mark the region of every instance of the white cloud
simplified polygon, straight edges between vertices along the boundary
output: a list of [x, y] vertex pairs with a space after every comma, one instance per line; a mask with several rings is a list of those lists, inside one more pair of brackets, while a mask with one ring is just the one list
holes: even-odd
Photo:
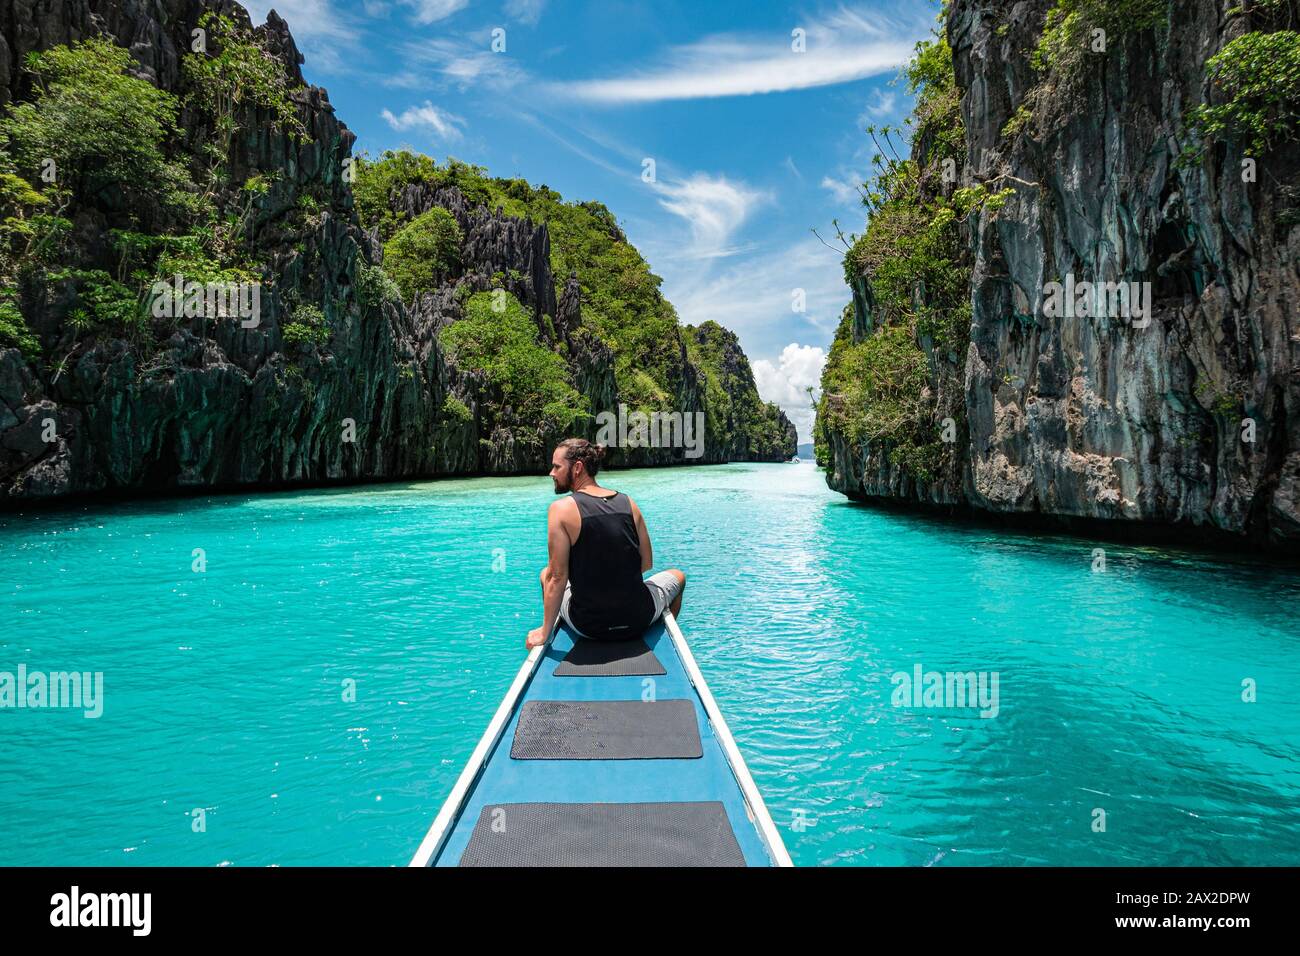
[[399, 0], [403, 5], [413, 9], [416, 22], [423, 24], [429, 24], [442, 20], [463, 9], [468, 5], [468, 0]]
[[742, 183], [734, 183], [722, 176], [714, 177], [704, 173], [697, 173], [685, 180], [655, 184], [660, 196], [659, 203], [666, 210], [683, 219], [689, 224], [692, 235], [692, 245], [684, 254], [693, 259], [709, 259], [731, 255], [737, 250], [730, 245], [731, 238], [748, 217], [753, 209], [770, 198], [767, 193], [751, 189]]
[[436, 107], [427, 100], [422, 106], [408, 108], [399, 115], [394, 115], [389, 109], [384, 109], [381, 115], [395, 131], [404, 131], [414, 129], [424, 129], [433, 134], [435, 138], [445, 142], [453, 142], [459, 140], [462, 136], [461, 130], [456, 127], [465, 125], [465, 121], [461, 118]]
[[538, 22], [545, 6], [547, 0], [506, 0], [504, 11], [509, 17], [524, 24], [533, 25]]
[[356, 46], [361, 30], [348, 15], [339, 11], [332, 0], [246, 0], [245, 5], [253, 24], [264, 23], [268, 12], [273, 9], [287, 22], [296, 43], [313, 69], [328, 73], [341, 72], [348, 63], [348, 51]]
[[758, 358], [751, 363], [758, 392], [763, 400], [778, 403], [796, 426], [801, 442], [811, 441], [814, 416], [806, 388], [813, 387], [815, 396], [819, 395], [821, 374], [826, 360], [826, 352], [820, 347], [791, 343], [785, 346], [776, 362]]
[[[828, 344], [851, 294], [843, 280], [842, 257], [811, 236], [783, 247], [735, 260], [724, 269], [716, 269], [713, 262], [674, 262], [671, 255], [663, 255], [664, 240], [637, 243], [652, 264], [662, 263], [670, 268], [658, 269], [664, 277], [664, 295], [673, 303], [684, 323], [695, 324], [711, 319], [736, 332], [748, 348], [759, 350], [773, 349], [782, 341], [788, 342], [796, 333], [804, 339], [823, 335]], [[803, 290], [805, 312], [793, 312], [795, 289]]]
[[433, 81], [451, 82], [463, 90], [473, 86], [485, 87], [499, 92], [513, 88], [524, 79], [525, 73], [511, 57], [491, 51], [486, 42], [479, 44], [471, 37], [444, 37], [403, 44], [400, 49], [406, 69], [387, 81], [387, 85], [406, 87], [427, 86]]
[[894, 111], [897, 97], [894, 91], [876, 89], [873, 93], [873, 100], [865, 106], [863, 113], [859, 115], [858, 120], [859, 125], [864, 126], [870, 125], [872, 121], [881, 119], [889, 115]]
[[859, 188], [865, 178], [853, 169], [841, 174], [839, 179], [827, 175], [823, 177], [820, 185], [831, 192], [837, 202], [846, 205], [860, 203], [861, 197]]
[[810, 88], [856, 80], [896, 69], [912, 56], [916, 24], [889, 24], [889, 32], [857, 13], [843, 8], [821, 21], [806, 25], [806, 51], [793, 52], [789, 35], [755, 37], [726, 34], [670, 50], [662, 63], [631, 74], [555, 85], [556, 92], [592, 102], [612, 104], [747, 95]]
[[505, 61], [498, 61], [495, 55], [490, 53], [478, 53], [450, 58], [444, 62], [441, 70], [443, 74], [467, 86], [482, 77], [497, 74], [499, 65], [503, 65]]

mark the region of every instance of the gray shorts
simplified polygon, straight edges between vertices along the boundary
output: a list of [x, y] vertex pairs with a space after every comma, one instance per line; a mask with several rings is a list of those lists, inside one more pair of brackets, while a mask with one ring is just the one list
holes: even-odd
[[[676, 599], [681, 594], [683, 585], [677, 577], [668, 571], [661, 571], [652, 575], [644, 581], [654, 603], [654, 611], [650, 624], [658, 621], [664, 612]], [[560, 609], [560, 618], [568, 628], [581, 638], [586, 636], [573, 624], [569, 616], [569, 609], [571, 597], [571, 582], [567, 582]]]

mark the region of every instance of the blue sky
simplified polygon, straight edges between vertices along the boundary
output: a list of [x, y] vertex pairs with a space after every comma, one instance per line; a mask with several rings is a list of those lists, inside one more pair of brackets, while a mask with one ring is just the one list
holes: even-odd
[[[764, 398], [783, 405], [807, 442], [812, 419], [803, 389], [816, 383], [840, 313], [848, 298], [838, 254], [818, 241], [811, 228], [833, 243], [833, 218], [848, 232], [861, 232], [864, 219], [855, 186], [866, 177], [874, 150], [862, 127], [870, 123], [899, 125], [911, 102], [895, 78], [915, 43], [933, 29], [938, 5], [921, 0], [825, 5], [529, 0], [280, 0], [273, 2], [246, 3], [256, 23], [273, 7], [285, 18], [306, 58], [306, 79], [327, 89], [340, 118], [358, 135], [357, 149], [373, 154], [405, 145], [441, 159], [451, 156], [554, 188], [570, 200], [599, 199], [611, 209], [652, 267], [684, 323], [713, 319], [738, 333]], [[796, 289], [804, 290], [805, 312], [792, 309]], [[646, 160], [654, 162], [654, 182], [645, 182]]]

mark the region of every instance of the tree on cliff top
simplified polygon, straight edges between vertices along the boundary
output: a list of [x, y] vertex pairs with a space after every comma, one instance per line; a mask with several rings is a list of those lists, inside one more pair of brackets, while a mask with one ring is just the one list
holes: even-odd
[[97, 201], [120, 209], [131, 219], [148, 219], [157, 205], [175, 204], [192, 184], [182, 166], [165, 158], [164, 141], [178, 134], [176, 120], [179, 110], [178, 98], [129, 73], [133, 63], [129, 52], [107, 40], [95, 39], [27, 55], [26, 69], [35, 76], [36, 98], [15, 104], [0, 124], [0, 130], [8, 138], [19, 173], [32, 182], [50, 183], [49, 193], [59, 196], [63, 206], [75, 195], [83, 202]]
[[503, 404], [512, 410], [511, 432], [517, 441], [539, 447], [573, 427], [583, 428], [583, 419], [590, 419], [589, 401], [572, 387], [563, 358], [539, 342], [533, 317], [514, 296], [501, 289], [474, 294], [467, 300], [464, 317], [440, 330], [439, 341], [456, 367], [481, 374], [489, 387], [499, 391]]
[[201, 147], [209, 163], [205, 187], [209, 197], [223, 186], [233, 140], [240, 127], [238, 116], [243, 110], [260, 109], [270, 112], [279, 128], [298, 141], [307, 140], [307, 132], [290, 97], [296, 90], [282, 65], [259, 36], [229, 18], [210, 11], [199, 17], [198, 26], [216, 47], [216, 52], [198, 51], [184, 58], [182, 70], [188, 88], [185, 97], [186, 105], [197, 108], [211, 118], [215, 135]]
[[460, 227], [450, 212], [440, 207], [436, 207], [417, 217], [401, 229], [385, 244], [383, 266], [385, 272], [398, 286], [408, 302], [420, 293], [433, 290], [448, 279], [460, 262], [460, 251], [463, 238]]

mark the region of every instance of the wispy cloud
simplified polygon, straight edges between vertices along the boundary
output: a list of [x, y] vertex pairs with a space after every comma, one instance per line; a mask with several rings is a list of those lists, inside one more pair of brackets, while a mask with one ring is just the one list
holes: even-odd
[[[625, 178], [640, 174], [641, 167], [633, 158], [624, 161], [620, 158], [629, 155], [622, 149], [611, 149], [606, 143], [586, 130], [578, 129], [542, 111], [538, 111], [536, 115], [532, 112], [516, 112], [515, 118], [532, 126], [540, 133], [545, 135], [576, 155], [616, 177]], [[577, 141], [578, 137], [590, 141], [601, 150], [614, 153], [612, 159], [599, 154], [596, 150], [587, 148]], [[578, 136], [565, 136], [560, 131], [561, 126], [572, 131]]]
[[[516, 113], [515, 118], [532, 126], [583, 159], [616, 177], [650, 190], [660, 208], [676, 217], [689, 233], [689, 240], [677, 235], [661, 244], [660, 258], [682, 260], [697, 263], [726, 257], [741, 250], [733, 244], [734, 236], [751, 217], [754, 211], [775, 198], [770, 191], [756, 188], [737, 178], [700, 172], [679, 174], [672, 163], [660, 156], [657, 163], [658, 182], [642, 183], [646, 151], [637, 145], [622, 141], [605, 130], [575, 122], [571, 115], [552, 113], [542, 107], [530, 107], [529, 111]], [[673, 231], [660, 228], [659, 235]]]
[[897, 100], [897, 94], [891, 90], [878, 89], [873, 92], [872, 98], [858, 118], [859, 124], [865, 127], [875, 121], [891, 115], [894, 111]]
[[356, 47], [358, 38], [363, 32], [362, 27], [333, 0], [245, 0], [245, 5], [254, 24], [264, 23], [268, 12], [273, 9], [288, 23], [291, 33], [311, 68], [326, 73], [342, 72], [348, 64], [348, 51]]
[[733, 182], [722, 176], [715, 177], [704, 173], [696, 173], [687, 179], [656, 184], [660, 204], [664, 209], [686, 221], [690, 228], [693, 242], [683, 254], [693, 259], [712, 259], [734, 254], [738, 250], [730, 244], [734, 235], [755, 208], [771, 198], [767, 193], [749, 188], [743, 183]]
[[657, 168], [658, 181], [647, 184], [642, 182], [645, 151], [611, 136], [607, 131], [574, 123], [571, 116], [555, 115], [540, 107], [514, 117], [526, 122], [576, 155], [623, 181], [635, 183], [637, 188], [650, 189], [659, 207], [677, 218], [680, 227], [657, 228], [657, 261], [678, 261], [700, 266], [745, 251], [748, 247], [735, 244], [735, 236], [752, 217], [754, 211], [775, 200], [771, 191], [756, 188], [734, 177], [698, 172], [679, 175], [672, 164], [660, 156]]
[[552, 88], [556, 93], [595, 103], [615, 104], [747, 95], [811, 88], [861, 79], [897, 68], [910, 57], [917, 30], [915, 24], [882, 23], [878, 16], [870, 20], [856, 11], [843, 8], [807, 26], [804, 52], [794, 52], [790, 36], [718, 35], [696, 43], [671, 49], [660, 63], [626, 75], [556, 84]]
[[533, 26], [539, 21], [547, 0], [506, 0], [504, 11], [512, 20]]
[[425, 130], [442, 142], [453, 142], [461, 139], [462, 133], [459, 128], [465, 125], [465, 119], [440, 109], [427, 100], [422, 106], [410, 107], [397, 116], [387, 109], [382, 110], [381, 115], [393, 129], [398, 131]]
[[821, 347], [792, 343], [785, 346], [776, 361], [760, 358], [751, 363], [756, 385], [761, 399], [779, 404], [795, 425], [801, 442], [811, 439], [814, 417], [807, 389], [812, 387], [814, 398], [820, 391], [820, 379], [826, 360], [826, 353]]
[[819, 185], [831, 192], [837, 202], [845, 205], [854, 204], [859, 204], [861, 199], [860, 187], [864, 180], [863, 175], [854, 170], [840, 172], [838, 179], [826, 174]]
[[512, 58], [491, 51], [487, 42], [479, 43], [477, 39], [469, 36], [436, 38], [403, 44], [398, 51], [404, 68], [384, 81], [386, 85], [407, 88], [442, 86], [450, 83], [463, 90], [473, 87], [480, 87], [501, 93], [516, 86], [525, 78], [525, 73]]
[[401, 4], [412, 9], [415, 21], [422, 24], [429, 24], [442, 20], [463, 9], [468, 5], [469, 0], [400, 0]]

